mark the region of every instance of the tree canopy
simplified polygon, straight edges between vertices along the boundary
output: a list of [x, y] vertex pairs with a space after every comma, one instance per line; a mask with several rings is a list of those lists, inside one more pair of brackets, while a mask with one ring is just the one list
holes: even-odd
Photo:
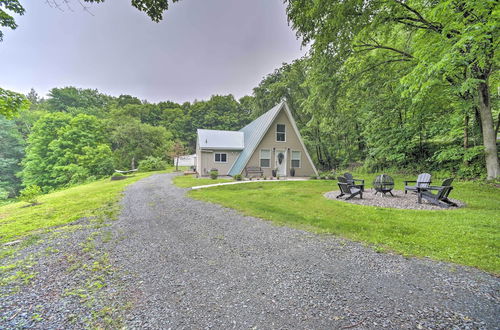
[[[341, 0], [296, 1], [288, 0], [287, 13], [292, 26], [305, 44], [312, 43], [312, 61], [336, 68], [333, 78], [323, 79], [325, 85], [340, 78], [333, 91], [341, 87], [342, 94], [362, 82], [369, 83], [376, 88], [389, 88], [388, 84], [393, 78], [397, 79], [390, 90], [392, 97], [382, 103], [393, 109], [398, 98], [406, 102], [404, 108], [418, 118], [430, 118], [432, 109], [436, 107], [435, 114], [440, 114], [445, 107], [462, 118], [464, 134], [468, 140], [471, 124], [476, 125], [480, 131], [488, 178], [498, 178], [499, 170], [496, 137], [498, 130], [494, 126], [492, 102], [491, 87], [491, 81], [498, 81], [498, 66], [499, 6], [497, 1], [480, 0], [462, 1], [451, 0], [435, 1], [411, 0], [407, 1], [397, 0], [373, 1]], [[329, 99], [329, 106], [340, 106], [339, 101], [344, 98], [327, 91], [317, 101]], [[464, 148], [461, 152], [464, 160], [470, 157], [468, 141], [463, 144]], [[420, 128], [419, 139], [422, 143], [429, 140]], [[377, 78], [389, 72], [393, 73], [383, 81]], [[445, 138], [447, 131], [443, 129], [441, 136]], [[370, 100], [363, 100], [362, 104], [370, 104]], [[320, 71], [316, 79], [322, 79]], [[403, 133], [409, 133], [412, 129], [406, 129]], [[394, 141], [400, 140], [394, 135]], [[471, 118], [477, 119], [473, 124]]]

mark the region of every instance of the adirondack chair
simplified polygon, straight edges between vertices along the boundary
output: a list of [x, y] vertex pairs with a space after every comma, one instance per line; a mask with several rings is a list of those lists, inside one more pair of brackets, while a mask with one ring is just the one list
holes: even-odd
[[[441, 186], [432, 186], [422, 187], [418, 188], [418, 201], [420, 204], [422, 198], [433, 204], [443, 207], [447, 208], [451, 206], [459, 207], [457, 204], [448, 199], [449, 194], [453, 188], [451, 185], [453, 181], [453, 178], [449, 178], [444, 180]], [[438, 191], [435, 195], [432, 191]]]
[[[421, 173], [423, 174], [419, 174], [416, 181], [412, 181], [410, 180], [404, 181], [405, 187], [405, 193], [406, 195], [408, 191], [412, 191], [417, 192], [418, 188], [424, 188], [429, 186], [431, 182], [431, 174], [425, 173]], [[414, 187], [407, 184], [414, 182], [415, 183]]]
[[339, 178], [338, 176], [338, 185], [341, 193], [335, 198], [339, 198], [345, 195], [349, 196], [345, 199], [347, 200], [351, 199], [356, 196], [359, 195], [360, 199], [362, 199], [363, 187], [363, 185], [357, 185], [348, 183], [348, 180], [344, 177], [340, 176]]
[[352, 185], [356, 185], [356, 181], [362, 182], [358, 185], [362, 185], [361, 186], [362, 191], [364, 191], [364, 180], [360, 179], [357, 179], [353, 178], [352, 174], [351, 174], [347, 172], [342, 176], [348, 181], [346, 182]]

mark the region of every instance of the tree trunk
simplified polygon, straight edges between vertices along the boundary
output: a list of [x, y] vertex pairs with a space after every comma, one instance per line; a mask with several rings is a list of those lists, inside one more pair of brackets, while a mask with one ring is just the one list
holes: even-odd
[[496, 139], [491, 108], [488, 85], [483, 82], [479, 84], [478, 90], [479, 98], [478, 97], [479, 104], [478, 108], [480, 115], [483, 138], [483, 143], [485, 150], [485, 156], [487, 173], [487, 177], [489, 180], [498, 178], [500, 172], [496, 142]]
[[[463, 142], [464, 154], [467, 149], [468, 149], [469, 145], [469, 120], [470, 118], [468, 114], [466, 112], [464, 120], [464, 138]], [[468, 162], [465, 158], [465, 156], [463, 162], [465, 166], [468, 166], [469, 164], [469, 160]]]

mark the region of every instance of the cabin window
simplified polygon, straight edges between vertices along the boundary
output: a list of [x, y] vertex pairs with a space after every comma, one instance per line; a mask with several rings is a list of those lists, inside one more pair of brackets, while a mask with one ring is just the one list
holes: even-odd
[[284, 124], [277, 124], [276, 131], [276, 141], [280, 142], [284, 142], [286, 141], [286, 137], [285, 126]]
[[264, 168], [268, 168], [270, 167], [271, 159], [271, 150], [269, 149], [262, 149], [260, 152], [260, 167]]
[[218, 163], [226, 163], [227, 161], [227, 153], [215, 153], [215, 162]]
[[301, 166], [301, 152], [299, 151], [292, 151], [291, 158], [291, 167], [296, 168], [300, 168]]

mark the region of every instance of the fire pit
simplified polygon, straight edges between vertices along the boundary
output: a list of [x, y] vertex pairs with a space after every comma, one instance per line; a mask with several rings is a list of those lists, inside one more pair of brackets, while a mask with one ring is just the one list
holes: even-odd
[[383, 193], [385, 196], [385, 194], [390, 192], [391, 196], [395, 196], [391, 192], [394, 187], [394, 182], [393, 178], [385, 174], [384, 174], [377, 176], [373, 182], [373, 187], [376, 191], [375, 190], [375, 195], [379, 192]]

